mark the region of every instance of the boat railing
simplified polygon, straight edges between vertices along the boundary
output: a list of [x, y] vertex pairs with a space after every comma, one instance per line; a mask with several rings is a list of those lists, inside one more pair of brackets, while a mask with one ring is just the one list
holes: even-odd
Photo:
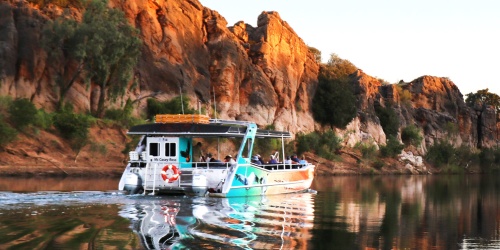
[[181, 169], [185, 168], [202, 169], [216, 169], [229, 168], [231, 167], [231, 163], [223, 162], [187, 162], [183, 163], [180, 163]]
[[[183, 162], [181, 163], [173, 163], [181, 169], [229, 169], [232, 165], [231, 163], [223, 162]], [[273, 164], [260, 164], [260, 165], [253, 163], [249, 163], [248, 165], [250, 165], [268, 170], [291, 170], [304, 168], [309, 165], [311, 165], [310, 163], [302, 164], [285, 164], [281, 163]], [[141, 167], [146, 167], [147, 162], [141, 159], [140, 160], [128, 161], [135, 166]], [[239, 164], [242, 166], [246, 165], [246, 164]], [[234, 162], [233, 165], [237, 165]]]
[[254, 166], [268, 170], [291, 170], [304, 168], [309, 164], [285, 164], [281, 163], [271, 164], [261, 164], [259, 165], [254, 163], [250, 163]]

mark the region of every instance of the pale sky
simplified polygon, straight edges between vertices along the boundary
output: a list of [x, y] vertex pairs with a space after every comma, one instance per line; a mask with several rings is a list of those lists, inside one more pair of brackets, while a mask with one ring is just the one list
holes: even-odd
[[314, 47], [322, 52], [322, 59], [325, 63], [333, 52], [350, 61], [369, 75], [394, 83], [404, 80], [408, 82], [424, 75], [448, 77], [457, 85], [464, 97], [468, 93], [487, 88], [492, 92], [500, 95], [500, 76], [496, 76], [500, 69], [500, 0], [280, 0], [257, 0], [249, 1], [227, 0], [199, 0], [203, 5], [220, 13], [228, 22], [229, 27], [240, 20], [255, 27], [259, 14], [263, 11], [277, 11], [283, 20], [287, 22], [308, 46]]

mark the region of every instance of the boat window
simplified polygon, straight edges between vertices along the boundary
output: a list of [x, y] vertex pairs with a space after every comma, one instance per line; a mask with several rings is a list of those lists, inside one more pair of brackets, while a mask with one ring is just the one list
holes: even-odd
[[149, 146], [149, 155], [152, 156], [159, 156], [159, 143], [150, 143]]
[[176, 156], [176, 143], [165, 143], [165, 156], [169, 156], [174, 157]]

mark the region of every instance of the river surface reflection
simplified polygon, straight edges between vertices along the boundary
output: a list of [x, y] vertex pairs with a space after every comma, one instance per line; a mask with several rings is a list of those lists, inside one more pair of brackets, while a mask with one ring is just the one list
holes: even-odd
[[470, 175], [466, 176], [374, 176], [316, 177], [312, 188], [318, 192], [260, 197], [246, 197], [226, 199], [178, 196], [156, 196], [126, 195], [115, 190], [118, 184], [118, 179], [102, 179], [92, 180], [75, 178], [71, 179], [0, 178], [0, 249], [342, 249], [500, 249], [500, 185], [495, 175]]

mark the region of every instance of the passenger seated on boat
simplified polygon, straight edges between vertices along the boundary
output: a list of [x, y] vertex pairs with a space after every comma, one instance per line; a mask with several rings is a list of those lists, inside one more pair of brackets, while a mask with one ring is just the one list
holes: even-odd
[[236, 164], [236, 162], [232, 157], [231, 155], [227, 155], [224, 160], [224, 162], [228, 163], [230, 167], [231, 166], [233, 165]]
[[208, 164], [208, 165], [212, 167], [217, 166], [225, 166], [226, 164], [222, 162], [222, 161], [215, 158], [211, 158]]
[[223, 162], [219, 160], [214, 158], [212, 158], [211, 157], [210, 162]]
[[299, 161], [299, 164], [303, 165], [307, 165], [308, 163], [306, 160], [304, 154]]
[[212, 154], [211, 153], [207, 153], [206, 157], [205, 158], [206, 162], [211, 162], [212, 158]]
[[261, 164], [265, 164], [265, 162], [262, 157], [258, 154], [256, 154], [257, 157]]
[[288, 155], [284, 163], [287, 164], [292, 164], [291, 157], [289, 156]]
[[293, 154], [291, 158], [292, 164], [299, 164], [300, 160], [297, 158], [297, 154]]
[[251, 162], [257, 165], [262, 165], [262, 162], [260, 162], [258, 156], [256, 155], [251, 158]]
[[277, 164], [278, 163], [276, 159], [275, 160], [274, 155], [270, 155], [270, 159], [268, 163], [269, 164]]

